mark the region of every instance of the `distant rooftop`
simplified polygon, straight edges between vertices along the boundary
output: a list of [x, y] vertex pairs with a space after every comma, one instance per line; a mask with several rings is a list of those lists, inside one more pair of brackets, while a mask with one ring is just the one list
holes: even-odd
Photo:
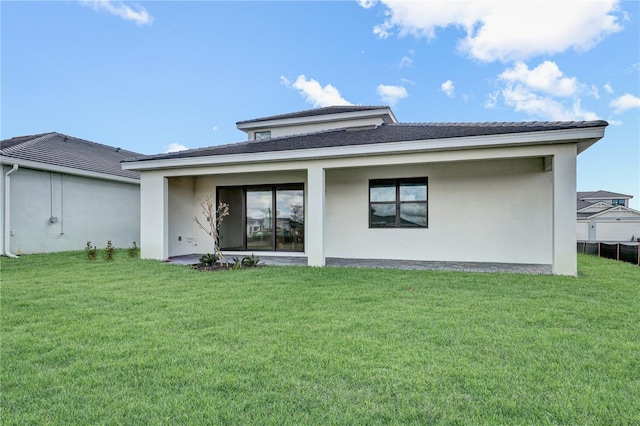
[[0, 141], [0, 155], [4, 157], [52, 166], [64, 167], [78, 170], [134, 179], [140, 179], [138, 171], [122, 170], [120, 163], [124, 159], [142, 155], [141, 154], [77, 138], [55, 132], [16, 137]]

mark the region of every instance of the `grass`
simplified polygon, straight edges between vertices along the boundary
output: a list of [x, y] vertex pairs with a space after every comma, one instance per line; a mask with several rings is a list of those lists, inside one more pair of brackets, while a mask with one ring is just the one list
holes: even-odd
[[127, 258], [125, 251], [116, 251], [115, 262], [87, 261], [83, 252], [23, 256], [20, 260], [2, 258], [1, 272], [1, 404], [3, 425], [52, 424], [483, 424], [640, 424], [640, 267], [580, 254], [578, 277], [332, 268], [270, 267], [207, 274], [179, 266]]

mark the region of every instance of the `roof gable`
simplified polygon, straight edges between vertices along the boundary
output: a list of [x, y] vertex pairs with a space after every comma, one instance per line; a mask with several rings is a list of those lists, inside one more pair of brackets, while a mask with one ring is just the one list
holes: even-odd
[[595, 203], [586, 203], [586, 206], [582, 206], [584, 207], [578, 209], [578, 213], [589, 213], [600, 212], [607, 209], [614, 207], [610, 204], [605, 202], [597, 202]]
[[71, 173], [75, 170], [84, 174], [96, 174], [121, 178], [139, 180], [139, 172], [128, 170], [123, 170], [120, 163], [124, 159], [141, 155], [137, 153], [53, 132], [43, 134], [18, 137], [0, 141], [0, 154], [5, 162], [10, 164], [11, 160], [20, 161], [32, 168], [41, 168], [47, 170], [54, 168], [63, 168]]
[[602, 218], [608, 217], [611, 218], [640, 218], [640, 211], [635, 210], [628, 207], [622, 206], [615, 206], [611, 208], [600, 212], [599, 212], [587, 217], [588, 219], [597, 218], [595, 217]]

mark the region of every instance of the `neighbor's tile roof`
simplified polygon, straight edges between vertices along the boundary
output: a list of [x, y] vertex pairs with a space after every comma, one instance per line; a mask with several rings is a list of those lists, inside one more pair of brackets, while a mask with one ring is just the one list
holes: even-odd
[[16, 137], [0, 141], [0, 154], [5, 157], [36, 162], [45, 165], [67, 167], [79, 170], [135, 179], [139, 179], [139, 172], [127, 170], [122, 170], [120, 162], [125, 159], [141, 155], [137, 153], [92, 142], [58, 133], [54, 132], [27, 136]]
[[633, 196], [629, 195], [611, 192], [602, 190], [596, 191], [590, 191], [578, 192], [577, 195], [578, 200], [591, 199], [614, 199], [629, 198], [633, 198]]
[[248, 120], [238, 121], [237, 125], [249, 123], [274, 120], [306, 117], [341, 113], [345, 113], [383, 109], [387, 109], [387, 106], [355, 106], [331, 106], [320, 108], [301, 111], [276, 115]]
[[303, 134], [285, 136], [259, 141], [252, 141], [181, 151], [173, 153], [143, 156], [126, 160], [127, 162], [147, 160], [154, 160], [240, 154], [247, 154], [305, 149], [327, 148], [345, 146], [374, 144], [436, 139], [534, 132], [595, 127], [599, 127], [608, 125], [607, 121], [597, 120], [598, 121], [558, 122], [498, 122], [476, 123], [405, 123], [385, 124], [375, 127], [352, 129], [336, 129]]

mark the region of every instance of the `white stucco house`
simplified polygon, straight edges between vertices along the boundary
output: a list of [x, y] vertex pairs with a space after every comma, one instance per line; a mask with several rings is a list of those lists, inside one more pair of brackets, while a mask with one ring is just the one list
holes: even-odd
[[621, 242], [632, 241], [632, 239], [640, 239], [640, 211], [629, 208], [629, 200], [634, 196], [601, 190], [595, 191], [577, 192], [577, 241], [598, 241]]
[[575, 229], [576, 213], [576, 156], [603, 137], [607, 122], [399, 123], [390, 108], [383, 106], [341, 106], [316, 109], [237, 122], [237, 128], [249, 134], [246, 142], [126, 159], [122, 164], [124, 170], [141, 172], [141, 253], [143, 258], [162, 259], [177, 255], [212, 252], [212, 241], [194, 225], [194, 217], [200, 214], [199, 199], [209, 193], [230, 206], [230, 215], [224, 219], [221, 234], [221, 249], [229, 255], [256, 253], [306, 257], [308, 265], [323, 266], [328, 258], [493, 262], [550, 265], [554, 274], [575, 275], [577, 270]]
[[53, 132], [29, 136], [17, 137], [0, 141], [0, 201], [2, 208], [2, 217], [0, 229], [0, 254], [11, 256], [21, 253], [32, 253], [83, 250], [88, 240], [99, 247], [105, 247], [109, 239], [117, 247], [129, 247], [140, 238], [140, 187], [139, 172], [121, 169], [120, 161], [139, 154]]

